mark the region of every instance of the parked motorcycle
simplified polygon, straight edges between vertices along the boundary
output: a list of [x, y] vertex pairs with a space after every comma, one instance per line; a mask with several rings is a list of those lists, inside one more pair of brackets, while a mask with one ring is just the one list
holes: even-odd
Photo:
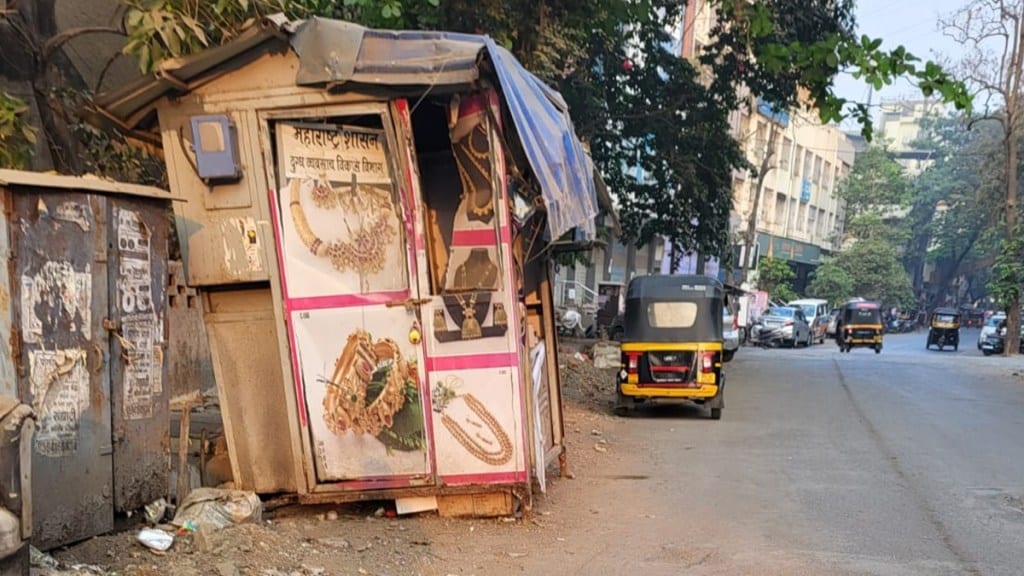
[[781, 347], [785, 340], [785, 336], [782, 328], [766, 328], [759, 320], [750, 327], [748, 341], [751, 345], [764, 348], [776, 348]]

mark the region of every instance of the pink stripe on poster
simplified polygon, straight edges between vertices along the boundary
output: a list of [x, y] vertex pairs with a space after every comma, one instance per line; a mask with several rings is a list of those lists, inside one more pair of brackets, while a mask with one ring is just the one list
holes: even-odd
[[[299, 366], [299, 361], [297, 353], [297, 347], [290, 315], [286, 313], [285, 319], [289, 345], [289, 352], [291, 357], [293, 382], [296, 394], [296, 403], [298, 408], [301, 427], [306, 428], [308, 423], [305, 394]], [[277, 192], [270, 188], [269, 193], [271, 218], [274, 231], [274, 235], [282, 294], [287, 309], [289, 300], [283, 255], [283, 247], [279, 233], [280, 229], [278, 216], [279, 210]]]
[[519, 483], [528, 481], [528, 475], [525, 470], [507, 472], [452, 475], [441, 476], [442, 484], [449, 485], [496, 484], [504, 484]]
[[485, 230], [454, 230], [451, 247], [464, 247], [495, 246], [497, 237], [493, 229]]
[[336, 295], [287, 299], [286, 304], [287, 311], [315, 310], [334, 308], [344, 308], [375, 305], [382, 305], [394, 302], [403, 302], [409, 298], [410, 290], [399, 290], [401, 291], [380, 292], [365, 294]]
[[439, 357], [430, 357], [426, 359], [427, 372], [498, 368], [511, 367], [517, 367], [519, 361], [517, 353], [495, 353], [487, 354]]
[[420, 480], [415, 485], [418, 486], [428, 486], [434, 484], [430, 482], [423, 483], [424, 475], [407, 475], [405, 476], [384, 477], [377, 479], [363, 479], [348, 481], [338, 481], [325, 484], [341, 491], [355, 491], [376, 490], [408, 487], [413, 485], [415, 480]]

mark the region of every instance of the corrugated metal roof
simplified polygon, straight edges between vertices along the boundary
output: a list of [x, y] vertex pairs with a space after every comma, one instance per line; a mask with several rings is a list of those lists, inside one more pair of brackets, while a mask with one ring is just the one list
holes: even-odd
[[479, 77], [481, 59], [488, 58], [524, 151], [544, 197], [551, 240], [577, 227], [588, 237], [593, 239], [597, 202], [593, 167], [577, 137], [562, 96], [524, 68], [514, 56], [487, 36], [444, 32], [372, 30], [349, 22], [319, 18], [292, 23], [277, 14], [227, 44], [181, 59], [164, 62], [155, 75], [111, 94], [98, 97], [95, 102], [102, 113], [132, 130], [152, 123], [155, 104], [167, 95], [183, 94], [244, 63], [246, 53], [275, 37], [287, 38], [300, 61], [295, 83], [301, 86], [322, 86], [327, 89], [340, 85], [381, 86], [415, 95], [442, 87], [472, 85]]
[[260, 25], [246, 30], [232, 41], [183, 58], [169, 59], [160, 64], [157, 71], [117, 90], [98, 95], [93, 102], [102, 114], [127, 129], [137, 129], [154, 111], [154, 104], [166, 95], [185, 93], [216, 77], [216, 68], [275, 38], [280, 38], [290, 24], [281, 14], [265, 18]]
[[69, 176], [56, 174], [6, 169], [0, 169], [0, 186], [20, 186], [84, 191], [104, 194], [143, 197], [184, 202], [185, 200], [157, 187], [125, 183], [103, 179], [93, 176]]

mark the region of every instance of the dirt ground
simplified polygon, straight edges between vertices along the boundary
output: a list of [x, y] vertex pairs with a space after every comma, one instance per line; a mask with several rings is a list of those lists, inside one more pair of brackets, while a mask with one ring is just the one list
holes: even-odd
[[236, 525], [222, 530], [179, 534], [170, 551], [160, 554], [149, 551], [136, 541], [137, 529], [95, 538], [51, 554], [61, 565], [60, 569], [35, 567], [34, 576], [99, 574], [105, 576], [198, 575], [237, 576], [249, 575], [282, 576], [388, 575], [450, 575], [536, 573], [551, 558], [543, 554], [585, 528], [591, 513], [584, 509], [588, 502], [600, 501], [600, 495], [586, 493], [586, 483], [579, 480], [600, 470], [602, 462], [614, 457], [614, 449], [601, 432], [610, 419], [613, 373], [595, 369], [588, 361], [574, 358], [571, 350], [562, 354], [566, 441], [570, 471], [569, 478], [559, 478], [557, 469], [548, 470], [547, 494], [535, 493], [532, 511], [525, 518], [475, 519], [440, 518], [434, 512], [392, 518], [393, 502], [336, 506], [288, 506], [265, 513], [260, 523]]

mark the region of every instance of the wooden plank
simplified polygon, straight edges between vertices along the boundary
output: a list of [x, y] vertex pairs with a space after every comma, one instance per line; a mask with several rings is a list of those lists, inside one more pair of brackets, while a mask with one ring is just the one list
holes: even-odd
[[438, 497], [438, 514], [442, 517], [469, 517], [478, 518], [508, 516], [513, 513], [513, 498], [511, 492], [488, 492], [482, 493], [455, 495], [444, 495]]

